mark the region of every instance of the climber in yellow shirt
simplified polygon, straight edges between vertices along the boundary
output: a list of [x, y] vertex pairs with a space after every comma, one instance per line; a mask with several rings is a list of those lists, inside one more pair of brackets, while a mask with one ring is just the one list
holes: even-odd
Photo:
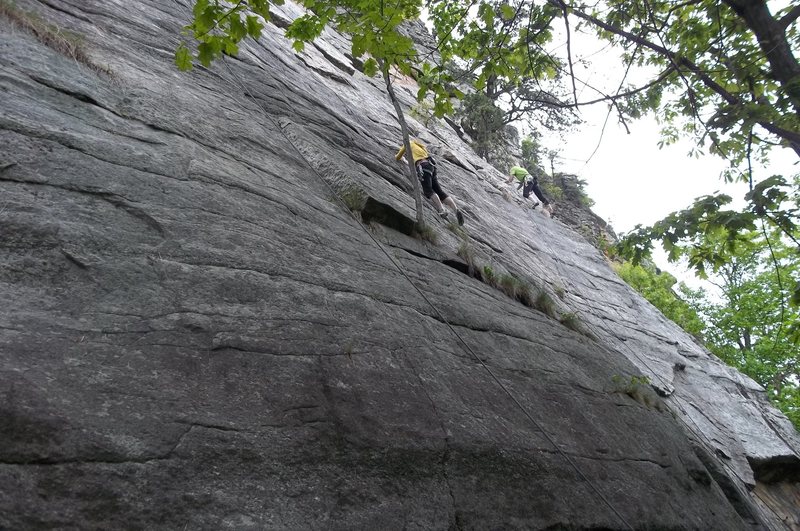
[[[424, 195], [432, 202], [438, 213], [442, 218], [447, 219], [448, 214], [443, 205], [447, 206], [455, 212], [459, 224], [463, 225], [464, 219], [453, 198], [444, 192], [439, 185], [437, 177], [437, 173], [436, 164], [434, 160], [429, 154], [424, 144], [416, 140], [410, 142], [412, 155], [415, 165], [418, 177], [422, 185]], [[402, 145], [395, 157], [399, 162], [406, 152], [404, 145]]]

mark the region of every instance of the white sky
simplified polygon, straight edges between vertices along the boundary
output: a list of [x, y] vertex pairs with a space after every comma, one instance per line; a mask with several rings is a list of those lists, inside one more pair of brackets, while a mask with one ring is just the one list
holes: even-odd
[[[581, 116], [585, 122], [575, 130], [562, 136], [545, 134], [542, 143], [545, 148], [561, 150], [561, 157], [555, 161], [555, 170], [576, 174], [587, 182], [587, 192], [594, 201], [593, 211], [611, 224], [617, 234], [628, 232], [638, 224], [650, 225], [672, 212], [688, 207], [695, 198], [720, 191], [734, 197], [733, 207], [744, 204], [743, 198], [748, 189], [745, 183], [725, 184], [720, 173], [729, 165], [721, 157], [707, 155], [696, 158], [689, 155], [693, 143], [688, 139], [659, 149], [660, 127], [652, 116], [628, 123], [629, 135], [613, 113], [602, 131], [608, 108], [606, 104], [598, 104], [581, 109]], [[572, 53], [576, 63], [582, 57], [591, 56], [591, 64], [582, 70], [576, 65], [578, 77], [613, 94], [625, 70], [614, 51], [597, 52], [605, 46], [595, 38], [577, 34], [572, 30]], [[800, 171], [796, 156], [788, 150], [774, 149], [769, 168], [754, 167], [754, 183], [777, 173], [787, 176]], [[667, 264], [665, 252], [656, 252], [654, 257], [657, 264], [694, 287], [701, 285], [684, 268]], [[582, 89], [578, 85], [578, 101], [596, 98], [598, 94]], [[561, 44], [555, 50], [565, 57], [565, 46]], [[651, 80], [652, 75], [639, 75], [638, 80]], [[544, 167], [549, 171], [549, 162]]]
[[[555, 171], [574, 173], [586, 181], [588, 194], [596, 203], [594, 211], [612, 224], [617, 233], [627, 232], [637, 224], [651, 224], [669, 213], [689, 205], [694, 198], [721, 189], [725, 183], [719, 178], [726, 162], [716, 157], [690, 158], [691, 142], [687, 141], [658, 149], [659, 127], [652, 116], [628, 123], [629, 135], [612, 112], [603, 131], [609, 105], [601, 103], [581, 108], [580, 114], [585, 123], [562, 136], [544, 134], [544, 147], [561, 150], [561, 160], [556, 162]], [[577, 78], [612, 94], [619, 85], [625, 70], [616, 51], [608, 48], [593, 36], [578, 33], [573, 30], [571, 44]], [[632, 83], [649, 81], [657, 71], [640, 72], [632, 71], [628, 78]], [[563, 31], [557, 31], [553, 53], [566, 58]], [[583, 101], [598, 98], [598, 93], [577, 84], [578, 100]], [[724, 189], [732, 196], [744, 195], [746, 188], [741, 186]], [[589, 62], [581, 64], [582, 57], [590, 57]]]
[[[573, 173], [586, 180], [588, 194], [596, 203], [592, 210], [611, 223], [617, 233], [623, 233], [633, 229], [636, 224], [648, 225], [679, 209], [689, 206], [695, 198], [720, 191], [732, 196], [738, 203], [749, 189], [746, 183], [724, 183], [720, 174], [729, 165], [720, 157], [707, 155], [696, 158], [688, 155], [694, 143], [687, 139], [659, 149], [660, 127], [652, 116], [628, 123], [629, 135], [612, 113], [604, 130], [603, 125], [607, 112], [606, 104], [598, 104], [581, 111], [585, 123], [562, 138], [555, 135], [542, 140], [546, 147], [561, 149], [561, 155], [555, 164], [555, 170]], [[755, 183], [776, 173], [789, 175], [800, 171], [796, 157], [787, 150], [776, 149], [772, 151], [770, 167], [753, 167]]]

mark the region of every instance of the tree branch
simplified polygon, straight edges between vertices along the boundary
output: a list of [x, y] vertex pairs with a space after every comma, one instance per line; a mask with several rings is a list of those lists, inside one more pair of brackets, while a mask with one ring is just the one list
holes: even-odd
[[800, 15], [800, 5], [796, 5], [785, 15], [778, 21], [778, 25], [785, 31]]
[[562, 2], [562, 7], [566, 31], [567, 43], [567, 52], [570, 75], [573, 91], [573, 96], [576, 106], [577, 104], [577, 91], [575, 81], [574, 69], [571, 50], [571, 38], [570, 27], [568, 19], [568, 12], [567, 5]]
[[[741, 99], [728, 91], [702, 70], [697, 64], [685, 57], [679, 55], [664, 47], [609, 23], [575, 9], [571, 9], [572, 13], [579, 18], [616, 35], [623, 37], [633, 43], [638, 44], [655, 52], [670, 60], [676, 68], [684, 68], [696, 76], [701, 82], [731, 105], [740, 105], [744, 103]], [[800, 156], [800, 133], [785, 129], [769, 122], [761, 120], [756, 122], [769, 132], [787, 140], [793, 150]], [[562, 0], [549, 0], [547, 1], [563, 10], [567, 4]]]

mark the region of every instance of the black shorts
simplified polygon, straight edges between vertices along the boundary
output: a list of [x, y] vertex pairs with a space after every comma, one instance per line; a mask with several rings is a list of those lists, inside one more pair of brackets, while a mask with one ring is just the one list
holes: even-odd
[[523, 197], [529, 198], [532, 191], [540, 201], [546, 206], [550, 204], [549, 200], [545, 197], [538, 185], [538, 180], [535, 176], [524, 183], [523, 192]]
[[417, 172], [423, 189], [423, 193], [427, 199], [435, 192], [442, 202], [449, 196], [441, 189], [438, 182], [436, 166], [426, 159], [422, 159], [416, 166]]

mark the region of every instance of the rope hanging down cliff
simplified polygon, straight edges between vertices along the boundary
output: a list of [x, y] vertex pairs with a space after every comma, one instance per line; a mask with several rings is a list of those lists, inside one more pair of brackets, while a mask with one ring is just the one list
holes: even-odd
[[438, 309], [404, 271], [391, 255], [351, 211], [333, 188], [316, 169], [276, 122], [263, 106], [244, 84], [239, 76], [230, 68], [224, 55], [222, 55], [222, 62], [241, 90], [253, 100], [267, 118], [281, 133], [333, 195], [340, 204], [350, 215], [392, 264], [431, 308], [438, 317], [448, 328], [467, 352], [482, 366], [502, 390], [541, 433], [578, 475], [626, 527], [633, 530], [634, 528], [609, 501], [603, 494], [543, 428], [540, 424], [509, 390], [482, 359], [471, 348]]

